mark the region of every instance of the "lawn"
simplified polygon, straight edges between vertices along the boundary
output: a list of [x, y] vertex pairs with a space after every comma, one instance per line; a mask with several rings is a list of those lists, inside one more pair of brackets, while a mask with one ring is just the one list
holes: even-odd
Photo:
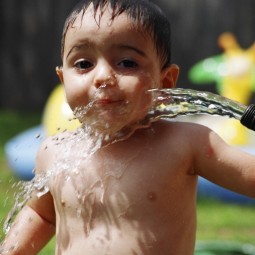
[[[197, 226], [198, 224], [197, 237], [198, 240], [229, 240], [247, 243], [255, 244], [255, 206], [245, 206], [222, 203], [215, 201], [207, 200], [198, 201], [197, 211], [198, 215]], [[4, 153], [4, 144], [13, 136], [24, 130], [40, 123], [42, 117], [37, 113], [20, 113], [0, 110], [0, 207], [1, 205], [0, 216], [1, 238], [3, 237], [3, 222], [12, 205], [13, 201], [14, 200], [6, 198], [12, 198], [13, 191], [11, 188], [12, 184], [18, 180], [12, 175], [12, 174], [7, 164]], [[54, 254], [54, 240], [48, 244], [40, 254], [41, 255], [47, 255]]]

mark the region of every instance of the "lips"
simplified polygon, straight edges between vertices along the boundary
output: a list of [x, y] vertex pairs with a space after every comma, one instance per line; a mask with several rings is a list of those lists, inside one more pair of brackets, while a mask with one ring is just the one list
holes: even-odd
[[94, 101], [94, 102], [96, 105], [100, 105], [104, 106], [107, 105], [116, 104], [122, 102], [122, 100], [114, 100], [106, 98], [104, 99], [99, 99]]

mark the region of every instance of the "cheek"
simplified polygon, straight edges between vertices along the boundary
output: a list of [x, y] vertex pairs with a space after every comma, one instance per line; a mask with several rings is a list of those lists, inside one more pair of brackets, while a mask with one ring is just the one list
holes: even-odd
[[73, 78], [71, 79], [67, 79], [63, 80], [65, 81], [64, 87], [65, 89], [66, 99], [72, 110], [74, 110], [76, 107], [85, 106], [89, 103], [89, 93], [90, 89], [87, 83], [79, 79]]
[[[123, 84], [124, 87], [125, 85], [125, 89], [128, 93], [133, 94], [133, 93], [138, 94], [147, 94], [147, 91], [154, 87], [154, 83], [149, 74], [145, 74], [143, 73], [142, 75], [134, 77], [129, 77], [124, 80], [121, 80], [121, 84]], [[122, 87], [121, 85], [119, 86]]]
[[153, 87], [148, 79], [137, 79], [136, 82], [130, 83], [132, 82], [127, 82], [129, 85], [126, 90], [128, 95], [128, 101], [130, 101], [133, 106], [135, 114], [139, 113], [140, 118], [143, 118], [147, 113], [151, 105], [151, 101], [152, 99], [150, 93], [147, 91]]

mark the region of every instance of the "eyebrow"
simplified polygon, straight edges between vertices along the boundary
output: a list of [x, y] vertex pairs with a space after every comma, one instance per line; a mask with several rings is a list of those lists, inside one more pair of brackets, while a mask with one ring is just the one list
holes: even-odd
[[72, 47], [68, 53], [66, 57], [66, 60], [72, 52], [76, 50], [80, 50], [84, 48], [92, 48], [92, 43], [91, 43], [87, 41], [86, 42], [82, 42], [77, 44], [73, 46]]
[[[141, 56], [143, 57], [147, 57], [146, 56], [145, 52], [138, 48], [127, 44], [115, 44], [112, 46], [120, 49], [129, 50], [130, 50], [135, 52]], [[76, 50], [81, 50], [85, 48], [93, 48], [93, 43], [86, 41], [87, 42], [82, 42], [75, 45], [71, 48], [66, 57], [66, 60], [72, 52]]]
[[145, 52], [141, 50], [136, 47], [126, 44], [117, 44], [116, 46], [121, 49], [125, 49], [134, 51], [140, 55], [144, 57], [146, 57], [146, 56]]

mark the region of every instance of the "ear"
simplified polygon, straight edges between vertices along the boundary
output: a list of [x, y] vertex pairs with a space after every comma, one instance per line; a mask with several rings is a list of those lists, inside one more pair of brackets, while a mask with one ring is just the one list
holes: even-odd
[[162, 88], [174, 88], [176, 85], [178, 79], [179, 73], [179, 68], [176, 64], [172, 64], [172, 65], [162, 71], [162, 76], [161, 80]]
[[57, 66], [56, 68], [56, 72], [62, 84], [64, 83], [63, 74], [63, 72], [62, 67]]

